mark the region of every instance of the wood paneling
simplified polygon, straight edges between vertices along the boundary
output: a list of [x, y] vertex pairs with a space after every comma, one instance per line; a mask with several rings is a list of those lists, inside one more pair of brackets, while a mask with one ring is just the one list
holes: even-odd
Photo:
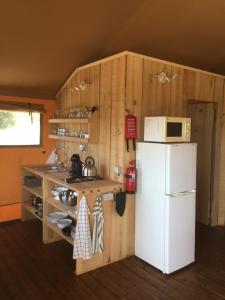
[[197, 184], [196, 207], [196, 220], [206, 225], [210, 224], [211, 207], [212, 195], [212, 180], [211, 176], [213, 169], [212, 171], [213, 158], [212, 154], [214, 139], [215, 132], [214, 131], [214, 123], [216, 110], [215, 109], [214, 103], [205, 102], [203, 103], [190, 103], [188, 106], [188, 116], [191, 117], [192, 123], [191, 138], [191, 142], [194, 142], [198, 144], [197, 149]]
[[[224, 77], [211, 73], [187, 67], [132, 53], [126, 51], [116, 56], [81, 67], [72, 75], [58, 95], [58, 99], [59, 105], [68, 105], [68, 98], [69, 96], [71, 105], [83, 105], [89, 103], [99, 105], [99, 128], [100, 136], [98, 145], [88, 145], [88, 152], [81, 155], [83, 159], [87, 155], [93, 155], [96, 159], [98, 170], [100, 175], [123, 182], [125, 170], [128, 165], [129, 161], [135, 158], [135, 154], [130, 146], [130, 152], [126, 154], [126, 149], [124, 141], [124, 117], [128, 111], [136, 115], [138, 123], [137, 134], [138, 132], [138, 139], [143, 139], [143, 125], [145, 116], [157, 116], [161, 115], [176, 116], [187, 116], [187, 104], [189, 100], [196, 101], [200, 101], [217, 102], [216, 139], [214, 152], [216, 157], [213, 168], [215, 180], [213, 190], [212, 221], [213, 225], [218, 223], [218, 217], [223, 218], [225, 223], [225, 212], [221, 214], [221, 209], [224, 210], [224, 200], [225, 188], [221, 189], [221, 181], [225, 168], [220, 167], [220, 153], [221, 119], [223, 96]], [[82, 80], [89, 81], [90, 86], [86, 92], [71, 92], [70, 88]], [[161, 84], [154, 75], [157, 75], [160, 71], [166, 72], [169, 77], [176, 73], [177, 77], [172, 81]], [[71, 142], [64, 142], [64, 146], [70, 149], [71, 153], [79, 153], [79, 145]], [[122, 174], [119, 176], [114, 173], [114, 166], [118, 166], [122, 167]]]
[[[218, 211], [218, 224], [223, 225], [225, 225], [225, 174], [224, 170], [225, 166], [225, 155], [221, 155], [220, 177], [219, 188], [219, 192]], [[222, 127], [221, 146], [221, 153], [225, 153], [225, 116], [223, 113], [222, 120]]]
[[186, 110], [187, 100], [183, 93], [184, 75], [184, 70], [180, 68], [173, 66], [172, 65], [172, 70], [171, 75], [177, 74], [176, 75], [176, 77], [172, 82], [167, 85], [171, 85], [171, 93], [170, 91], [171, 97], [169, 109], [169, 114], [165, 114], [168, 115], [174, 116], [176, 117], [180, 116], [185, 117], [186, 115]]
[[111, 125], [111, 155], [110, 178], [118, 181], [123, 183], [123, 177], [114, 173], [114, 167], [118, 166], [122, 168], [122, 174], [124, 174], [124, 168], [123, 164], [124, 156], [124, 114], [125, 92], [125, 66], [126, 61], [125, 56], [112, 61], [112, 94]]
[[217, 224], [221, 225], [225, 225], [225, 154], [224, 156], [225, 150], [225, 87], [224, 80], [217, 78], [216, 81], [215, 98], [222, 99], [219, 103], [220, 107], [219, 112], [219, 117], [217, 122], [219, 122], [221, 126], [218, 126], [221, 130], [217, 135], [215, 143], [221, 144], [221, 147], [218, 147], [216, 155], [221, 158], [217, 162], [215, 167], [217, 171], [216, 173], [217, 175], [215, 178], [214, 183], [216, 186], [214, 198], [219, 200], [213, 207], [213, 213], [218, 216], [218, 220]]
[[100, 108], [99, 106], [100, 114], [100, 128], [99, 153], [99, 157], [102, 159], [99, 159], [99, 172], [103, 177], [110, 178], [110, 167], [111, 163], [110, 160], [111, 138], [111, 113], [112, 91], [111, 79], [112, 75], [112, 62], [106, 62], [101, 65], [100, 86]]

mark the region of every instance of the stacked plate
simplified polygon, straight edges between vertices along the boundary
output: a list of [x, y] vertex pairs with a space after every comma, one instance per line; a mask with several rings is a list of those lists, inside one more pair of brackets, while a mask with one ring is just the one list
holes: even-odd
[[60, 229], [64, 229], [63, 228], [72, 224], [72, 220], [68, 218], [64, 218], [66, 219], [62, 219], [58, 220], [57, 224]]
[[56, 224], [59, 220], [64, 219], [67, 217], [67, 213], [59, 211], [59, 212], [50, 213], [47, 218], [49, 222], [54, 223]]

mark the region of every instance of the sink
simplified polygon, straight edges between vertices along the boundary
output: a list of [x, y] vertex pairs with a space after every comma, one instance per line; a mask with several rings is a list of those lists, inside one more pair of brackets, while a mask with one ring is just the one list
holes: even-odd
[[66, 170], [65, 168], [61, 166], [49, 165], [43, 165], [41, 166], [35, 167], [34, 169], [38, 171], [50, 173], [56, 173], [65, 172]]

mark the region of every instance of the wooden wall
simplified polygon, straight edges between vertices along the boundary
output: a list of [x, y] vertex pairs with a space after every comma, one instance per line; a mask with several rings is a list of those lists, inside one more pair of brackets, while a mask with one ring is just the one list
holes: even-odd
[[[137, 117], [138, 123], [138, 139], [143, 139], [143, 125], [145, 116], [157, 116], [161, 115], [176, 116], [186, 116], [187, 112], [187, 100], [216, 102], [218, 107], [217, 114], [215, 150], [216, 159], [214, 167], [214, 173], [215, 177], [213, 191], [212, 220], [214, 224], [225, 224], [225, 186], [224, 182], [225, 172], [225, 159], [220, 160], [221, 142], [221, 136], [223, 137], [222, 152], [225, 151], [225, 125], [222, 127], [222, 109], [224, 98], [224, 77], [187, 67], [128, 52], [120, 54], [83, 67], [76, 70], [58, 94], [58, 107], [70, 107], [81, 104], [98, 105], [100, 114], [99, 127], [100, 136], [98, 145], [88, 145], [88, 152], [82, 156], [93, 155], [96, 160], [98, 170], [100, 175], [123, 182], [125, 169], [128, 165], [129, 161], [135, 158], [135, 154], [132, 150], [127, 154], [124, 139], [124, 117], [127, 112], [134, 113]], [[157, 74], [162, 70], [170, 76], [177, 73], [177, 77], [172, 82], [161, 84], [153, 75]], [[90, 86], [86, 91], [80, 92], [71, 92], [71, 87], [83, 80], [90, 82]], [[60, 142], [59, 145], [68, 148], [71, 153], [79, 153], [78, 144], [70, 142]], [[114, 166], [122, 166], [122, 175], [118, 176], [113, 171]], [[134, 207], [129, 208], [134, 212]], [[133, 200], [129, 202], [133, 204]]]
[[[79, 153], [83, 161], [86, 156], [91, 155], [95, 158], [97, 168], [99, 175], [119, 181], [123, 182], [123, 175], [118, 176], [112, 171], [115, 165], [124, 167], [124, 120], [125, 90], [126, 58], [127, 57], [123, 56], [116, 59], [111, 60], [101, 64], [97, 64], [90, 67], [79, 70], [73, 75], [59, 95], [58, 100], [58, 107], [64, 108], [73, 107], [77, 105], [94, 105], [98, 106], [99, 116], [99, 124], [96, 128], [99, 132], [99, 144], [88, 144], [88, 151], [83, 153], [79, 152], [79, 144], [71, 142], [58, 142], [58, 147], [65, 147], [69, 153], [68, 158], [73, 153]], [[127, 197], [126, 209], [122, 218], [115, 212], [115, 203], [111, 203], [108, 207], [104, 206], [104, 215], [107, 216], [107, 209], [114, 205], [113, 213], [105, 219], [104, 230], [111, 233], [105, 239], [107, 245], [110, 245], [110, 241], [117, 240], [117, 245], [115, 253], [110, 253], [110, 258], [104, 258], [107, 260], [114, 261], [133, 254], [134, 250], [134, 196]], [[90, 83], [87, 90], [80, 92], [71, 92], [71, 87], [80, 83], [83, 79]]]
[[[217, 102], [217, 108], [216, 132], [215, 141], [215, 155], [216, 159], [214, 165], [214, 177], [213, 192], [212, 213], [211, 217], [212, 225], [225, 224], [225, 186], [224, 182], [225, 174], [225, 161], [220, 153], [224, 153], [225, 149], [221, 150], [222, 109], [224, 98], [224, 77], [216, 75], [183, 66], [179, 66], [174, 64], [144, 57], [140, 55], [127, 55], [126, 105], [125, 109], [127, 109], [133, 113], [138, 117], [138, 128], [139, 138], [143, 139], [144, 116], [158, 116], [162, 115], [173, 116], [187, 116], [187, 104], [189, 100], [198, 102], [200, 101]], [[176, 79], [168, 83], [161, 83], [152, 76], [162, 71], [166, 72], [169, 77], [177, 73]], [[225, 125], [223, 129], [224, 142], [223, 148], [225, 148]]]
[[221, 153], [219, 181], [218, 203], [218, 224], [221, 225], [225, 225], [225, 87], [224, 89], [224, 98], [222, 114], [222, 124], [221, 143]]

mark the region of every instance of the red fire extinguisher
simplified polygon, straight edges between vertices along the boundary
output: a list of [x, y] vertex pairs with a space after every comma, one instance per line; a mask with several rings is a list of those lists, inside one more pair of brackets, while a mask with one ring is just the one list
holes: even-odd
[[136, 175], [137, 177], [136, 170], [136, 165], [135, 160], [129, 162], [130, 165], [131, 166], [126, 169], [125, 180], [125, 184], [126, 192], [130, 194], [134, 194], [136, 191]]

